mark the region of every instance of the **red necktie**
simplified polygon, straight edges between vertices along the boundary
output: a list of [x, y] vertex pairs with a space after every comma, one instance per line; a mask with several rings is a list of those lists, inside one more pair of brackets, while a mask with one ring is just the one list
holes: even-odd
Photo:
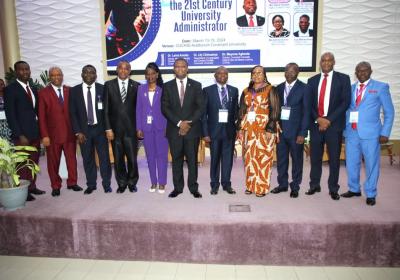
[[[362, 97], [362, 93], [364, 86], [363, 82], [362, 84], [361, 82], [359, 90], [357, 91], [355, 104], [356, 106], [357, 107], [358, 107], [361, 101]], [[357, 123], [352, 123], [352, 129], [357, 129]]]
[[28, 84], [26, 87], [26, 93], [31, 103], [33, 104], [32, 94], [30, 90]]
[[319, 117], [323, 117], [324, 115], [324, 101], [326, 89], [327, 81], [328, 74], [324, 74], [324, 78], [322, 82], [320, 92], [318, 106], [318, 113]]
[[254, 27], [254, 25], [253, 16], [249, 16], [249, 27]]

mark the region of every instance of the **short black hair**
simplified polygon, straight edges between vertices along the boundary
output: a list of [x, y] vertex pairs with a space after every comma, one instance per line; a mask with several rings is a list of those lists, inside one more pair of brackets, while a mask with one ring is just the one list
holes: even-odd
[[284, 19], [282, 15], [278, 14], [276, 15], [272, 18], [272, 25], [274, 21], [278, 16], [282, 21], [283, 26], [284, 24]]
[[16, 71], [16, 68], [19, 66], [17, 65], [23, 64], [27, 64], [29, 67], [29, 64], [25, 61], [20, 60], [20, 61], [15, 62], [14, 65], [14, 71]]

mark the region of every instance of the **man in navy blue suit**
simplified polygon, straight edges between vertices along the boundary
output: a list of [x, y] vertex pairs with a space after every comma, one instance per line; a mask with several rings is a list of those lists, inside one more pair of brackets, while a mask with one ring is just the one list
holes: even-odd
[[105, 133], [104, 120], [103, 85], [95, 82], [97, 77], [95, 66], [87, 65], [82, 68], [82, 75], [83, 83], [77, 85], [71, 89], [69, 110], [72, 127], [74, 133], [80, 146], [87, 183], [87, 188], [83, 194], [90, 194], [96, 189], [97, 171], [95, 163], [95, 148], [99, 158], [100, 173], [102, 178], [102, 183], [105, 193], [112, 192], [110, 185], [111, 183], [111, 168], [108, 147], [108, 142]]
[[309, 100], [310, 94], [309, 87], [304, 83], [297, 79], [299, 72], [299, 66], [295, 63], [288, 63], [285, 68], [285, 77], [286, 81], [277, 86], [280, 102], [282, 104], [280, 125], [281, 129], [277, 146], [277, 168], [278, 174], [277, 179], [279, 185], [270, 192], [275, 194], [287, 191], [289, 186], [288, 176], [289, 158], [289, 152], [292, 160], [292, 181], [290, 185], [291, 190], [290, 197], [297, 198], [299, 193], [300, 185], [302, 180], [303, 166], [304, 142], [307, 135], [309, 122]]
[[[31, 76], [31, 72], [29, 64], [24, 61], [19, 61], [14, 64], [14, 70], [16, 74], [16, 81], [12, 83], [5, 88], [5, 111], [8, 124], [12, 134], [12, 140], [14, 145], [31, 146], [37, 148], [37, 152], [30, 152], [30, 160], [32, 160], [38, 164], [39, 160], [40, 140], [37, 104], [38, 106], [38, 95], [36, 89], [31, 87], [29, 83]], [[29, 180], [31, 182], [28, 189], [29, 191], [27, 201], [32, 201], [36, 198], [31, 194], [40, 195], [46, 193], [36, 187], [36, 176], [32, 177], [31, 171], [27, 168], [22, 168], [18, 173], [21, 179]]]
[[346, 111], [349, 106], [351, 97], [351, 89], [350, 76], [333, 70], [335, 63], [334, 54], [327, 52], [321, 55], [320, 63], [321, 73], [311, 77], [308, 81], [311, 91], [311, 108], [310, 131], [310, 146], [311, 152], [310, 157], [311, 161], [310, 182], [310, 188], [305, 194], [311, 195], [321, 191], [320, 181], [322, 172], [322, 159], [324, 151], [324, 145], [327, 145], [329, 160], [329, 175], [328, 180], [329, 194], [333, 200], [339, 200], [340, 198], [338, 191], [340, 187], [338, 184], [340, 165], [340, 156], [343, 131], [345, 127]]
[[[238, 88], [227, 85], [228, 75], [228, 70], [222, 66], [217, 68], [214, 75], [216, 84], [204, 88], [203, 91], [205, 95], [206, 103], [205, 113], [202, 119], [202, 124], [204, 140], [210, 144], [211, 159], [210, 172], [211, 184], [211, 195], [216, 195], [221, 182], [223, 190], [230, 194], [237, 193], [232, 189], [231, 182], [231, 173], [233, 161], [234, 144], [236, 137], [236, 123], [238, 116]], [[220, 179], [221, 172], [221, 181]]]

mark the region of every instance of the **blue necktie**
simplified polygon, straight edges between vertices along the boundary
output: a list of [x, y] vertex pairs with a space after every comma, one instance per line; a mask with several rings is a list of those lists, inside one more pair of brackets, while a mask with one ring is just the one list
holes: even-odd
[[61, 88], [58, 88], [58, 96], [59, 102], [62, 106], [64, 101], [61, 91]]
[[228, 99], [226, 89], [225, 91], [225, 87], [221, 87], [221, 94], [222, 100], [221, 104], [222, 102], [222, 106], [225, 110], [227, 107]]

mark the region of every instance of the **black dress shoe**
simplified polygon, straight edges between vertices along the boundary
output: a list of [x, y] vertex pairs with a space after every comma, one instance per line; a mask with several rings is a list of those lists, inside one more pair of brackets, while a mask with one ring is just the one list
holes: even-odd
[[306, 192], [305, 194], [308, 195], [312, 195], [316, 193], [316, 192], [320, 192], [321, 190], [321, 188], [319, 187], [315, 187], [317, 188], [311, 188], [307, 191]]
[[361, 196], [361, 192], [356, 192], [348, 191], [346, 192], [341, 194], [340, 196], [346, 198], [357, 197]]
[[112, 191], [111, 187], [105, 187], [104, 190], [105, 193], [111, 193]]
[[84, 194], [90, 194], [95, 190], [97, 189], [94, 187], [88, 187], [84, 192]]
[[171, 192], [168, 196], [168, 197], [173, 198], [174, 198], [181, 194], [181, 192], [179, 192], [175, 190]]
[[83, 190], [80, 186], [76, 185], [71, 185], [73, 186], [67, 186], [68, 191], [69, 190], [78, 191], [82, 191]]
[[134, 193], [137, 192], [137, 188], [136, 185], [129, 185], [128, 187], [130, 192]]
[[339, 194], [336, 192], [330, 192], [329, 194], [333, 200], [339, 200], [340, 198]]
[[290, 197], [293, 198], [297, 198], [299, 194], [299, 192], [297, 191], [292, 190], [290, 193]]
[[213, 188], [210, 192], [211, 195], [217, 195], [218, 194], [218, 190], [214, 189]]
[[236, 191], [234, 189], [230, 188], [226, 189], [223, 190], [225, 191], [229, 194], [236, 194]]
[[376, 199], [374, 198], [367, 198], [366, 200], [366, 204], [370, 206], [374, 206], [376, 203]]
[[125, 186], [119, 186], [116, 192], [119, 193], [124, 193], [127, 187]]
[[281, 192], [286, 192], [288, 191], [287, 187], [286, 189], [279, 186], [277, 187], [275, 187], [272, 191], [271, 189], [271, 193], [276, 194], [277, 194]]
[[202, 198], [202, 196], [200, 192], [196, 191], [195, 191], [193, 193], [192, 191], [192, 195], [195, 197], [193, 198]]
[[53, 197], [60, 196], [60, 190], [59, 189], [55, 189], [51, 191], [53, 192], [51, 194]]
[[29, 193], [36, 195], [41, 195], [46, 193], [46, 192], [37, 188], [34, 189], [29, 191]]
[[28, 195], [26, 201], [34, 201], [36, 199], [32, 194], [28, 193]]
[[251, 195], [252, 193], [253, 192], [249, 190], [245, 190], [245, 194], [247, 195]]

